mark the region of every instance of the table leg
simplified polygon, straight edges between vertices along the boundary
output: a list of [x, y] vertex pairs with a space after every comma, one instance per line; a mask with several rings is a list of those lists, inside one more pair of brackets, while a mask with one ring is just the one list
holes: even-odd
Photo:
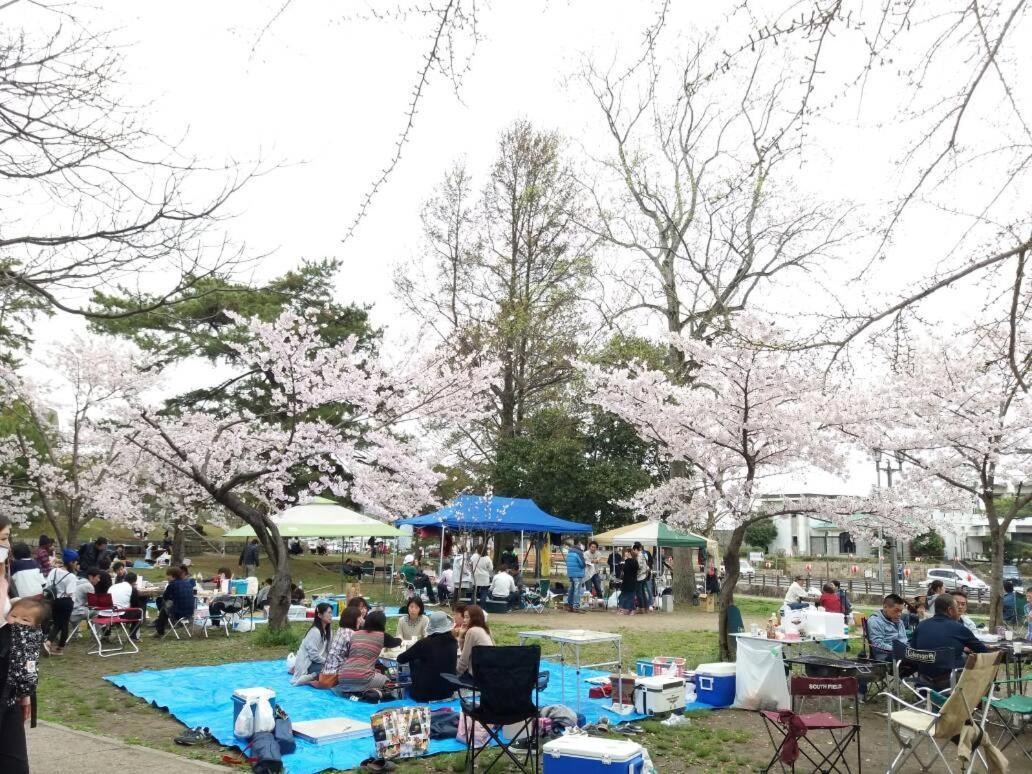
[[561, 695], [563, 703], [565, 703], [565, 665], [566, 661], [565, 656], [565, 643], [559, 641], [559, 652], [561, 672]]
[[579, 714], [580, 707], [581, 667], [580, 644], [578, 643], [574, 645], [576, 664], [576, 679], [575, 690], [576, 712]]
[[619, 703], [622, 707], [623, 703], [622, 688], [623, 684], [622, 675], [622, 644], [621, 640], [617, 640], [616, 645], [618, 661], [616, 673], [618, 676], [618, 693]]

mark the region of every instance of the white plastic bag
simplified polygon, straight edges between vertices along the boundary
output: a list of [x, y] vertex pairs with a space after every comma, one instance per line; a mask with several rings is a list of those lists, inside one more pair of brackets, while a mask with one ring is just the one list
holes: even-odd
[[234, 735], [240, 738], [249, 739], [255, 733], [254, 722], [254, 709], [255, 701], [252, 699], [247, 701], [238, 714], [234, 726]]
[[233, 627], [236, 632], [249, 632], [254, 631], [255, 625], [250, 619], [241, 619]]
[[618, 606], [619, 594], [618, 592], [614, 591], [607, 600], [607, 608], [614, 608]]
[[270, 702], [264, 698], [259, 698], [255, 706], [254, 717], [254, 732], [272, 732], [275, 727], [275, 717]]
[[294, 652], [290, 652], [286, 658], [287, 672], [291, 674], [293, 673], [296, 660], [296, 656]]
[[790, 698], [785, 670], [781, 644], [776, 642], [767, 642], [740, 638], [737, 644], [736, 675], [736, 692], [734, 708], [750, 710], [777, 710], [790, 708]]

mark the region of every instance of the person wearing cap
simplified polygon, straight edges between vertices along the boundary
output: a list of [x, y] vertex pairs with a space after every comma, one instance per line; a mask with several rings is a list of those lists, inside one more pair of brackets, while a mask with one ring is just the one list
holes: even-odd
[[38, 547], [33, 556], [44, 576], [48, 575], [52, 568], [52, 560], [54, 540], [45, 534], [40, 534], [38, 541]]
[[403, 563], [399, 571], [404, 578], [405, 582], [413, 587], [416, 591], [425, 590], [428, 598], [431, 603], [436, 603], [436, 594], [432, 583], [427, 575], [417, 566], [414, 554], [407, 554], [404, 558]]
[[409, 663], [412, 681], [410, 695], [413, 700], [419, 702], [428, 702], [450, 699], [454, 691], [454, 686], [442, 678], [442, 673], [452, 674], [456, 673], [457, 655], [456, 641], [452, 634], [452, 623], [447, 613], [436, 611], [430, 615], [425, 637], [398, 655], [398, 663]]
[[53, 599], [51, 607], [51, 618], [52, 622], [45, 648], [51, 655], [61, 655], [68, 638], [70, 619], [74, 606], [74, 596], [78, 581], [77, 575], [79, 555], [74, 549], [64, 549], [62, 553], [62, 567], [53, 567], [47, 578], [44, 593], [49, 591]]

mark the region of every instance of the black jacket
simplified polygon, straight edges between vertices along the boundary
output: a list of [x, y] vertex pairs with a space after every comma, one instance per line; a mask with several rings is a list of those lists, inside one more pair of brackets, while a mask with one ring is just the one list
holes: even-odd
[[441, 677], [442, 673], [455, 674], [457, 659], [457, 641], [450, 631], [427, 636], [417, 642], [398, 656], [399, 663], [410, 663], [412, 681], [411, 698], [418, 702], [438, 701], [450, 698], [456, 688]]
[[[944, 615], [936, 615], [932, 618], [922, 621], [917, 627], [913, 640], [913, 647], [917, 649], [932, 650], [948, 648], [953, 652], [953, 669], [963, 668], [966, 660], [965, 648], [973, 652], [980, 653], [988, 651], [986, 647], [961, 621], [951, 619]], [[920, 672], [933, 676], [944, 674], [949, 671], [941, 668], [921, 666]]]
[[622, 591], [627, 592], [637, 591], [638, 562], [634, 557], [625, 559], [622, 566], [621, 585]]

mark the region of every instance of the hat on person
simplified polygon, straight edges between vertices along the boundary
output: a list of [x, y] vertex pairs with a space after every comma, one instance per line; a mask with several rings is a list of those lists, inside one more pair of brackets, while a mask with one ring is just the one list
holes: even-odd
[[38, 545], [41, 547], [46, 547], [52, 545], [54, 542], [54, 540], [45, 534], [40, 534], [38, 541]]
[[427, 635], [449, 632], [452, 630], [452, 622], [449, 616], [445, 613], [441, 611], [436, 611], [430, 614], [427, 630]]
[[409, 554], [405, 555], [403, 560], [403, 564], [408, 564], [414, 562], [415, 558], [413, 554]]
[[78, 561], [79, 557], [78, 552], [72, 549], [64, 549], [62, 552], [62, 562], [66, 565], [72, 562]]

